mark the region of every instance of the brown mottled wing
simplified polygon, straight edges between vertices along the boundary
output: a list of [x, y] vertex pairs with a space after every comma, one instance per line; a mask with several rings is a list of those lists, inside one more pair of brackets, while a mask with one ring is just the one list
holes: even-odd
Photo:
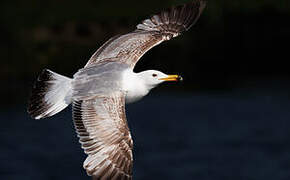
[[173, 7], [153, 16], [149, 19], [144, 20], [141, 24], [138, 24], [136, 30], [130, 33], [123, 35], [114, 37], [109, 40], [101, 47], [95, 52], [88, 62], [86, 66], [90, 66], [91, 64], [98, 63], [105, 61], [118, 61], [123, 62], [128, 64], [133, 68], [137, 62], [148, 50], [166, 40], [170, 40], [170, 39], [179, 35], [183, 32], [189, 29], [198, 19], [205, 6], [206, 2], [203, 0], [194, 0], [193, 2], [189, 3], [179, 6]]
[[124, 93], [118, 92], [108, 96], [98, 96], [91, 99], [74, 101], [73, 104], [73, 117], [76, 130], [84, 151], [88, 156], [84, 162], [83, 166], [89, 175], [93, 176], [94, 179], [132, 179], [132, 163], [133, 165], [132, 148], [133, 144], [126, 119], [125, 110], [125, 99]]

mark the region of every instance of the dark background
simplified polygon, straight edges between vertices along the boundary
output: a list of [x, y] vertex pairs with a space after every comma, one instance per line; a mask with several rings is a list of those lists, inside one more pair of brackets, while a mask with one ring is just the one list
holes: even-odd
[[[289, 102], [290, 78], [289, 63], [290, 1], [262, 0], [258, 1], [248, 0], [217, 1], [209, 0], [208, 5], [197, 24], [189, 31], [174, 40], [161, 44], [148, 52], [136, 66], [135, 71], [150, 69], [157, 69], [169, 74], [182, 74], [185, 82], [176, 84], [164, 84], [157, 88], [144, 101], [128, 106], [128, 117], [135, 143], [135, 155], [134, 177], [140, 179], [290, 179], [290, 143]], [[1, 93], [0, 116], [1, 120], [0, 153], [0, 179], [88, 179], [80, 166], [85, 157], [81, 150], [74, 132], [69, 109], [50, 119], [36, 122], [30, 119], [25, 109], [30, 89], [34, 80], [44, 67], [70, 77], [80, 68], [84, 66], [89, 58], [99, 46], [114, 35], [134, 30], [136, 24], [150, 15], [172, 5], [180, 4], [187, 1], [166, 0], [157, 2], [153, 0], [139, 1], [95, 1], [91, 0], [77, 1], [60, 0], [40, 1], [35, 0], [17, 1], [1, 0], [0, 5], [0, 63]]]

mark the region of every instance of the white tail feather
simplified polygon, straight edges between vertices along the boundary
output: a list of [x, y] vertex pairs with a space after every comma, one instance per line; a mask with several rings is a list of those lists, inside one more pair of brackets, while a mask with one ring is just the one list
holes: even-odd
[[33, 87], [31, 96], [29, 100], [28, 108], [28, 112], [34, 119], [39, 119], [52, 116], [66, 108], [71, 102], [72, 88], [71, 83], [72, 79], [69, 78], [56, 73], [46, 69], [45, 68], [39, 76]]

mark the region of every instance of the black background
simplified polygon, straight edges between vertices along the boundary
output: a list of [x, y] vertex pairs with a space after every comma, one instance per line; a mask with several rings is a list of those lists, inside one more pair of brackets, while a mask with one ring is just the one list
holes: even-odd
[[[176, 73], [184, 75], [184, 86], [176, 88], [193, 91], [204, 90], [214, 91], [219, 90], [231, 90], [235, 88], [273, 86], [267, 84], [272, 83], [282, 88], [289, 87], [288, 82], [290, 74], [288, 63], [289, 59], [288, 51], [290, 25], [289, 21], [290, 13], [289, 1], [266, 1], [254, 2], [249, 0], [243, 1], [220, 1], [209, 1], [207, 7], [198, 22], [190, 31], [171, 41], [163, 43], [146, 54], [138, 64], [134, 71], [150, 69], [157, 69], [170, 74]], [[1, 18], [0, 29], [1, 33], [0, 50], [1, 65], [0, 69], [2, 85], [7, 88], [1, 88], [4, 103], [18, 103], [24, 101], [34, 80], [44, 67], [65, 75], [71, 76], [80, 68], [84, 66], [89, 58], [100, 45], [114, 35], [134, 30], [135, 26], [142, 20], [166, 7], [184, 2], [170, 1], [143, 1], [137, 2], [128, 0], [117, 2], [95, 1], [61, 1], [53, 0], [45, 3], [38, 1], [30, 0], [26, 1], [1, 1]], [[7, 93], [15, 94], [8, 98]], [[18, 92], [19, 87], [24, 91]], [[171, 88], [166, 86], [165, 91]]]
[[[290, 1], [252, 0], [235, 1], [209, 0], [206, 9], [195, 26], [181, 36], [154, 48], [144, 55], [135, 68], [136, 72], [149, 69], [157, 69], [169, 74], [181, 74], [184, 78], [183, 83], [171, 84], [164, 84], [157, 88], [144, 100], [128, 107], [128, 118], [135, 144], [134, 155], [135, 159], [134, 172], [135, 179], [242, 179], [290, 179], [290, 163], [289, 102], [290, 78], [289, 63]], [[44, 67], [70, 77], [79, 69], [83, 67], [96, 49], [112, 36], [132, 31], [139, 22], [162, 9], [188, 1], [166, 0], [157, 2], [153, 0], [139, 1], [97, 1], [89, 0], [77, 1], [61, 0], [39, 1], [35, 0], [17, 1], [1, 0], [0, 5], [0, 60], [1, 98], [0, 175], [0, 179], [88, 179], [81, 165], [85, 157], [77, 141], [73, 128], [69, 109], [50, 119], [36, 122], [31, 119], [26, 112], [26, 105], [32, 83]]]

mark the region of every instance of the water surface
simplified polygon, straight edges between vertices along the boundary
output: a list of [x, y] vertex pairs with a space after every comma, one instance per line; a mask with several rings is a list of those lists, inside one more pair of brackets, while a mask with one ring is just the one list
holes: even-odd
[[[275, 93], [253, 93], [203, 94], [198, 93], [178, 95], [172, 94], [161, 95], [155, 94], [145, 98], [140, 102], [127, 106], [127, 116], [134, 140], [134, 179], [140, 180], [155, 179], [187, 179], [210, 180], [282, 180], [290, 179], [290, 99], [287, 94]], [[15, 180], [47, 180], [56, 179], [84, 180], [90, 179], [82, 168], [82, 162], [86, 158], [81, 149], [72, 124], [70, 107], [52, 118], [38, 121], [30, 119], [25, 110], [24, 106], [5, 108], [0, 111], [1, 122], [0, 151], [0, 179]]]

